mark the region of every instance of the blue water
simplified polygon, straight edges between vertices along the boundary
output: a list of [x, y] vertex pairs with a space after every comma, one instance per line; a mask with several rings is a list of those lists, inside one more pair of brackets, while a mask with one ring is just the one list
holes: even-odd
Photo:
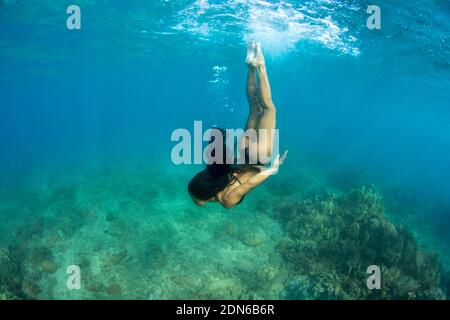
[[[170, 157], [172, 131], [178, 128], [192, 129], [194, 120], [202, 120], [205, 129], [213, 125], [234, 128], [243, 128], [248, 110], [245, 94], [246, 40], [257, 39], [264, 49], [277, 115], [281, 147], [289, 149], [289, 156], [279, 175], [271, 178], [262, 191], [255, 190], [248, 204], [232, 209], [231, 220], [253, 222], [248, 213], [260, 204], [259, 197], [270, 198], [271, 192], [279, 195], [270, 206], [276, 208], [296, 197], [310, 196], [328, 189], [344, 193], [361, 186], [374, 184], [383, 196], [389, 221], [406, 225], [424, 250], [437, 253], [444, 265], [449, 266], [450, 191], [448, 184], [450, 173], [450, 4], [444, 0], [376, 1], [382, 12], [382, 30], [369, 30], [366, 26], [368, 1], [264, 1], [258, 0], [198, 1], [101, 1], [66, 1], [2, 0], [0, 8], [0, 175], [3, 223], [9, 229], [0, 239], [4, 244], [17, 243], [20, 237], [11, 230], [40, 215], [48, 217], [52, 203], [58, 203], [58, 199], [46, 198], [56, 186], [76, 189], [77, 201], [88, 211], [96, 202], [96, 217], [117, 209], [125, 224], [130, 214], [139, 226], [148, 215], [166, 217], [173, 211], [211, 217], [208, 222], [215, 225], [229, 213], [212, 204], [201, 212], [186, 196], [186, 183], [198, 167], [172, 165]], [[155, 205], [141, 203], [119, 208], [112, 202], [123, 182], [131, 191], [148, 187], [160, 193]], [[80, 293], [73, 296], [49, 282], [46, 275], [27, 295], [36, 298], [93, 298], [104, 297]], [[63, 283], [65, 263], [69, 260], [62, 252], [77, 245], [64, 234], [61, 247], [49, 245], [57, 265], [56, 282]], [[171, 295], [158, 288], [156, 298], [228, 297], [220, 287], [211, 285], [208, 295], [180, 290]], [[66, 8], [73, 2], [81, 7], [82, 28], [70, 31], [66, 27]], [[194, 226], [181, 215], [178, 226], [187, 230], [202, 228], [202, 220], [197, 215]], [[277, 286], [259, 291], [276, 293], [261, 297], [276, 298], [286, 285], [285, 279]], [[132, 287], [131, 281], [118, 277], [113, 285]], [[46, 224], [41, 235], [31, 239], [30, 244], [45, 240]], [[173, 243], [160, 250], [172, 253], [178, 250]], [[82, 228], [103, 230], [104, 225], [90, 227], [89, 218]], [[148, 294], [129, 294], [130, 298], [147, 298]], [[209, 263], [199, 258], [195, 261], [199, 268]], [[162, 262], [160, 270], [175, 272]], [[197, 285], [192, 279], [178, 287]], [[111, 193], [94, 195], [108, 187]], [[262, 228], [270, 228], [272, 221], [267, 220]], [[131, 261], [142, 261], [143, 253]], [[209, 255], [199, 249], [198, 257]], [[282, 231], [271, 229], [278, 238]], [[127, 255], [135, 249], [131, 243]], [[205, 227], [205, 238], [211, 230]], [[66, 206], [61, 214], [68, 214]]]

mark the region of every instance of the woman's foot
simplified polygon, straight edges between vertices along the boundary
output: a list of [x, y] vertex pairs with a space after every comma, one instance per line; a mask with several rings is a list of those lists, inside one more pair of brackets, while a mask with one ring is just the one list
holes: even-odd
[[256, 53], [255, 57], [256, 63], [257, 64], [256, 67], [264, 67], [265, 65], [265, 59], [263, 54], [262, 51], [261, 45], [258, 43], [256, 43]]
[[262, 67], [265, 65], [265, 61], [260, 44], [254, 41], [252, 41], [248, 43], [247, 49], [247, 53], [246, 62], [249, 67], [258, 68], [258, 67]]
[[247, 45], [247, 51], [246, 64], [250, 67], [254, 67], [256, 62], [256, 42], [254, 41], [250, 41]]

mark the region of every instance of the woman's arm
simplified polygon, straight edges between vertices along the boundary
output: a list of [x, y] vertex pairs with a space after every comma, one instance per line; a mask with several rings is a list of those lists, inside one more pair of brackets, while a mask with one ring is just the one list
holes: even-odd
[[279, 169], [279, 167], [283, 162], [287, 154], [287, 149], [280, 158], [279, 154], [272, 163], [271, 167], [264, 170], [255, 175], [243, 183], [243, 184], [227, 193], [224, 198], [224, 207], [231, 207], [237, 204], [242, 198], [244, 196], [271, 176], [277, 173]]

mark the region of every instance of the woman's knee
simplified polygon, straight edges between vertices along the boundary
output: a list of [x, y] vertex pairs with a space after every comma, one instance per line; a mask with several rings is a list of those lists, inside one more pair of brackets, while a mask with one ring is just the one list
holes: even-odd
[[276, 113], [276, 109], [274, 103], [271, 101], [266, 102], [262, 103], [262, 108], [264, 112], [269, 112]]

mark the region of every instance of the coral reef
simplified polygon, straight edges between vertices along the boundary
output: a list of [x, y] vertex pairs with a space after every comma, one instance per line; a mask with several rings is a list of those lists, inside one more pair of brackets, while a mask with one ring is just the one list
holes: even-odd
[[51, 260], [45, 260], [41, 262], [40, 267], [43, 272], [49, 273], [53, 273], [57, 271], [57, 265]]
[[22, 288], [23, 276], [21, 263], [9, 248], [0, 248], [0, 300], [7, 300], [26, 299], [30, 297]]
[[292, 280], [290, 280], [286, 288], [282, 291], [280, 296], [282, 299], [301, 300], [336, 300], [349, 298], [342, 290], [340, 286], [335, 285], [339, 283], [339, 279], [335, 272], [331, 272], [329, 273], [302, 275], [297, 276]]
[[[403, 227], [393, 225], [384, 218], [384, 207], [382, 197], [373, 187], [356, 189], [342, 196], [330, 196], [325, 199], [315, 199], [285, 204], [275, 216], [280, 217], [285, 227], [288, 237], [279, 243], [279, 249], [290, 266], [290, 279], [281, 295], [282, 298], [291, 299], [446, 299], [448, 292], [448, 277], [434, 255], [427, 254], [418, 249], [417, 243], [409, 232]], [[366, 285], [367, 267], [374, 264], [380, 266], [382, 275], [382, 288], [378, 290], [369, 290]]]
[[[424, 233], [415, 232], [413, 236], [396, 222], [416, 222], [422, 208], [408, 208], [415, 194], [399, 189], [382, 196], [392, 204], [387, 209], [387, 219], [383, 213], [385, 207], [381, 195], [372, 188], [357, 189], [347, 194], [330, 195], [330, 183], [317, 169], [304, 167], [289, 177], [291, 183], [285, 185], [282, 173], [252, 194], [238, 207], [231, 211], [216, 206], [196, 207], [185, 193], [183, 181], [189, 181], [193, 172], [170, 171], [166, 166], [119, 166], [115, 168], [77, 167], [63, 172], [57, 171], [43, 177], [32, 179], [26, 184], [18, 184], [7, 194], [0, 192], [0, 299], [278, 299], [443, 299], [450, 292], [450, 274], [445, 274], [436, 257], [421, 251], [436, 251], [434, 246], [424, 246]], [[380, 265], [382, 273], [382, 290], [368, 290], [366, 286], [366, 267], [373, 264]], [[70, 265], [79, 265], [82, 275], [81, 290], [67, 290], [65, 269]], [[441, 215], [436, 221], [445, 233], [446, 226]], [[448, 207], [436, 205], [436, 215]], [[439, 254], [440, 259], [448, 254], [444, 246]], [[397, 211], [402, 218], [397, 221], [391, 213]]]
[[264, 230], [260, 227], [256, 227], [249, 232], [242, 232], [240, 236], [240, 240], [246, 245], [251, 247], [255, 247], [260, 246], [265, 240], [266, 242], [266, 236]]

